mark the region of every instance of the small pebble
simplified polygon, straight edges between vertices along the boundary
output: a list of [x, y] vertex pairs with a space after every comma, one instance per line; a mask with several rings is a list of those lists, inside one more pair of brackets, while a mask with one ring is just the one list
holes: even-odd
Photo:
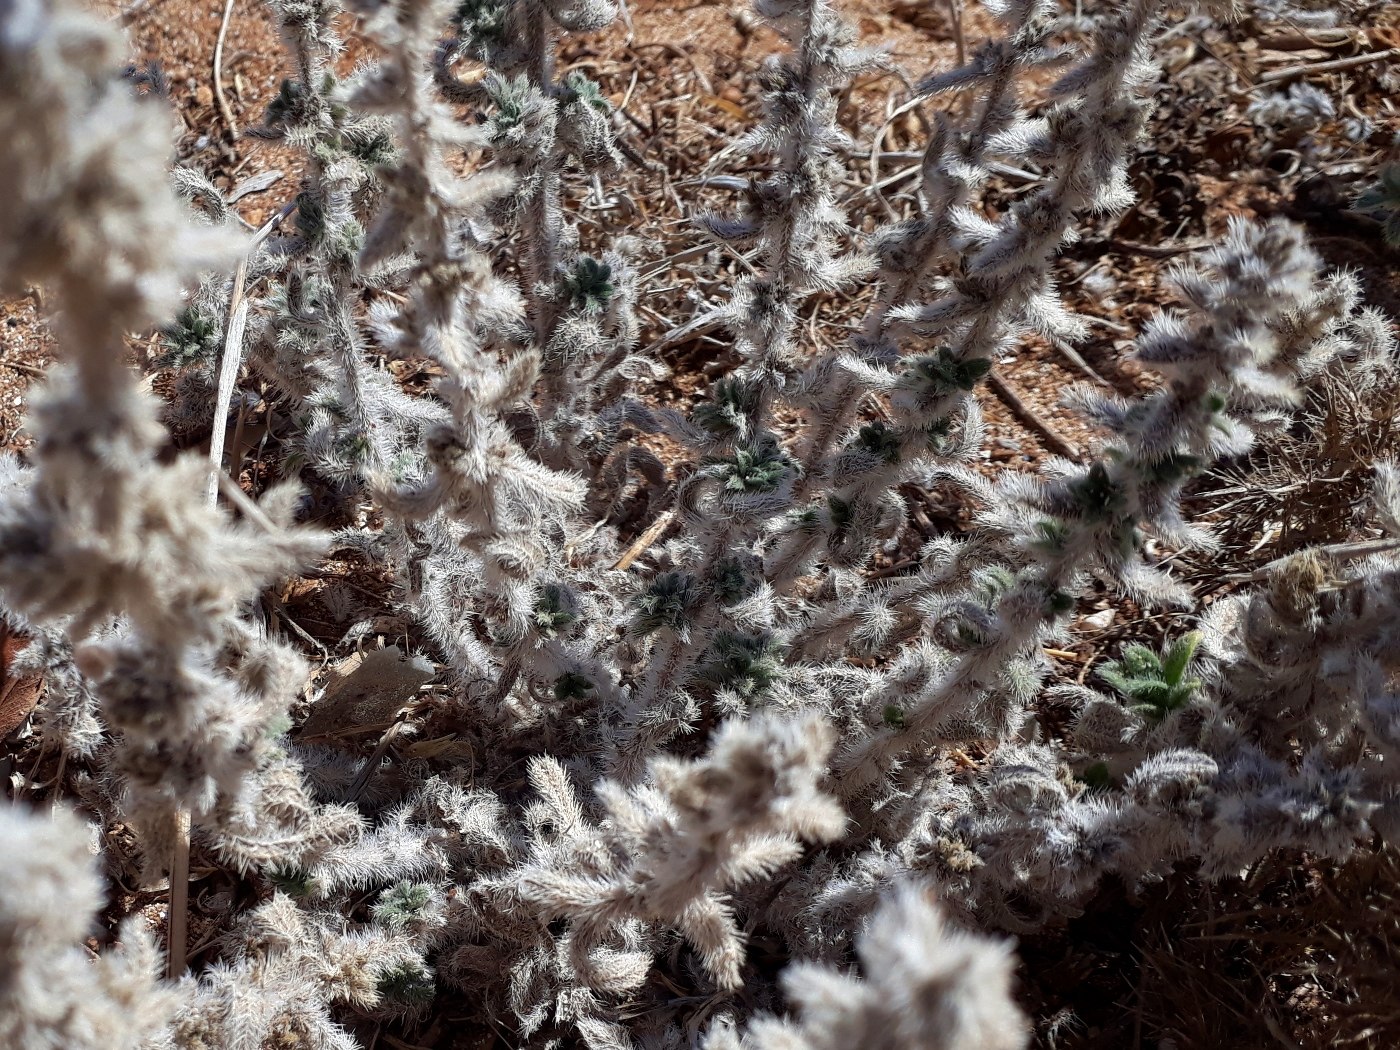
[[1084, 624], [1097, 630], [1106, 630], [1114, 621], [1116, 614], [1114, 609], [1108, 608], [1083, 618]]

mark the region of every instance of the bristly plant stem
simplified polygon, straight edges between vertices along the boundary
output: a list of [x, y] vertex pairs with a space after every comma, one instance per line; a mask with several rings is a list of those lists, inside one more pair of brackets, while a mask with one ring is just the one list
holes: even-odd
[[[559, 310], [553, 290], [559, 264], [559, 235], [564, 218], [561, 200], [561, 182], [554, 150], [535, 150], [535, 167], [524, 178], [536, 184], [528, 218], [523, 226], [528, 264], [526, 290], [531, 298], [531, 313], [536, 345], [542, 353], [549, 344], [559, 317]], [[546, 98], [554, 96], [554, 22], [539, 0], [512, 0], [510, 18], [523, 21], [516, 29], [525, 43], [528, 75], [533, 86]]]
[[[839, 350], [833, 360], [847, 353], [875, 364], [889, 363], [900, 351], [889, 328], [893, 312], [918, 300], [929, 272], [949, 263], [958, 246], [957, 211], [967, 207], [990, 171], [989, 147], [994, 137], [1006, 131], [1022, 116], [1017, 97], [1017, 74], [1044, 61], [1040, 52], [1044, 31], [1036, 26], [1043, 13], [1035, 3], [1024, 3], [1013, 9], [1017, 16], [1006, 24], [1006, 36], [988, 46], [977, 69], [957, 85], [960, 91], [978, 91], [977, 110], [966, 127], [957, 127], [952, 117], [944, 115], [925, 149], [921, 166], [924, 207], [917, 223], [890, 230], [882, 259], [881, 286], [852, 345]], [[865, 392], [848, 369], [837, 367], [803, 436], [802, 475], [796, 495], [800, 503], [824, 477], [823, 465], [834, 441], [847, 432], [859, 412]], [[961, 40], [961, 1], [949, 0], [959, 35], [959, 65], [967, 68]], [[930, 88], [921, 85], [915, 97], [930, 94]]]

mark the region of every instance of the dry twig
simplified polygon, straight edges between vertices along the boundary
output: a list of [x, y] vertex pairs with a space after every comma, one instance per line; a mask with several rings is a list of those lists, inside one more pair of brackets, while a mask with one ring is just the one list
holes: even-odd
[[1287, 82], [1302, 76], [1319, 73], [1350, 69], [1376, 62], [1400, 58], [1400, 47], [1339, 59], [1301, 64], [1263, 74], [1256, 81], [1259, 85]]
[[188, 908], [190, 833], [191, 827], [189, 811], [182, 806], [175, 815], [177, 825], [170, 874], [170, 887], [167, 931], [167, 977], [171, 980], [178, 980], [185, 970], [186, 948], [188, 937]]
[[216, 39], [213, 57], [212, 70], [213, 90], [220, 114], [229, 132], [230, 140], [237, 140], [238, 129], [223, 88], [221, 72], [223, 47], [235, 0], [226, 0], [221, 23]]
[[1069, 459], [1078, 460], [1082, 454], [1078, 448], [1055, 430], [1050, 424], [1022, 399], [1006, 379], [994, 369], [988, 374], [988, 382], [994, 392], [1021, 422], [1040, 434], [1050, 449]]

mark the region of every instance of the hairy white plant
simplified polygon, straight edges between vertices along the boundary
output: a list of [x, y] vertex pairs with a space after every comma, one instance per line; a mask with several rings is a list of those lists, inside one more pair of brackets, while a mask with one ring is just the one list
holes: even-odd
[[[570, 950], [580, 971], [593, 964], [583, 962], [615, 924], [630, 918], [673, 925], [696, 951], [709, 974], [721, 988], [738, 988], [744, 948], [724, 891], [770, 874], [802, 854], [801, 841], [826, 841], [840, 836], [845, 819], [838, 805], [817, 788], [832, 741], [830, 731], [812, 717], [790, 723], [764, 717], [747, 723], [730, 720], [717, 733], [707, 758], [693, 762], [653, 758], [648, 783], [631, 789], [606, 781], [597, 789], [609, 816], [602, 835], [572, 846], [573, 856], [557, 853], [521, 874], [525, 894], [551, 916], [571, 918]], [[562, 768], [553, 760], [539, 759], [532, 766], [532, 779], [562, 832], [579, 837], [583, 815]], [[631, 976], [599, 975], [603, 987], [629, 989], [645, 976], [644, 968]]]
[[92, 845], [92, 827], [66, 809], [43, 815], [8, 806], [0, 809], [0, 854], [6, 858], [5, 884], [0, 885], [0, 1044], [13, 1050], [153, 1050], [170, 1045], [162, 1039], [179, 998], [160, 984], [161, 953], [142, 917], [133, 916], [122, 923], [117, 935], [119, 947], [91, 959], [84, 943], [95, 930], [105, 895]]
[[[1129, 205], [1128, 164], [1151, 112], [1151, 40], [1167, 8], [1149, 0], [1067, 21], [1045, 0], [994, 3], [997, 37], [911, 92], [943, 106], [923, 154], [918, 207], [866, 239], [841, 178], [852, 145], [841, 106], [856, 78], [882, 65], [826, 0], [760, 0], [754, 8], [786, 45], [760, 72], [764, 113], [737, 148], [761, 159], [733, 216], [703, 215], [701, 236], [744, 248], [742, 271], [694, 324], [728, 329], [733, 364], [687, 412], [646, 395], [667, 370], [640, 341], [644, 229], [588, 205], [633, 157], [604, 88], [556, 59], [563, 34], [602, 30], [617, 12], [606, 0], [353, 0], [378, 59], [340, 77], [337, 0], [272, 0], [293, 65], [254, 136], [305, 152], [301, 181], [240, 269], [244, 299], [231, 310], [234, 210], [211, 180], [191, 169], [165, 179], [165, 121], [115, 77], [116, 37], [64, 0], [0, 0], [0, 291], [49, 291], [66, 362], [32, 398], [30, 454], [0, 461], [0, 586], [5, 624], [30, 639], [11, 669], [43, 678], [32, 769], [59, 755], [51, 786], [135, 832], [134, 850], [105, 847], [114, 873], [144, 854], [148, 876], [175, 859], [171, 937], [178, 972], [184, 848], [228, 882], [202, 905], [214, 921], [195, 976], [158, 986], [150, 937], [132, 922], [90, 961], [79, 948], [100, 901], [84, 836], [71, 818], [0, 812], [0, 846], [18, 859], [0, 878], [0, 1040], [24, 1050], [299, 1046], [344, 1050], [460, 1008], [533, 1048], [680, 1050], [711, 1011], [710, 1050], [1020, 1050], [1029, 1032], [1010, 995], [1012, 948], [950, 924], [1036, 932], [1079, 912], [1109, 876], [1135, 886], [1191, 864], [1206, 878], [1228, 877], [1280, 850], [1343, 859], [1372, 837], [1400, 835], [1400, 704], [1395, 694], [1400, 468], [1377, 465], [1374, 504], [1336, 526], [1351, 541], [1270, 563], [1157, 646], [1131, 643], [1076, 682], [1054, 677], [1046, 656], [1087, 590], [1188, 612], [1196, 595], [1164, 566], [1180, 552], [1208, 561], [1216, 541], [1191, 515], [1190, 482], [1221, 459], [1247, 472], [1253, 445], [1290, 450], [1332, 392], [1373, 398], [1398, 383], [1394, 339], [1352, 275], [1328, 275], [1296, 226], [1239, 222], [1172, 279], [1179, 306], [1147, 324], [1134, 355], [1162, 384], [1136, 399], [1071, 392], [1102, 438], [1081, 461], [1051, 460], [1036, 474], [971, 470], [984, 438], [975, 388], [1031, 334], [1069, 343], [1086, 329], [1058, 300], [1052, 264], [1086, 221]], [[221, 480], [231, 510], [209, 503], [207, 458], [170, 450], [154, 404], [122, 363], [125, 337], [160, 324], [183, 437], [209, 422], [212, 363], [224, 352], [280, 450], [262, 463], [306, 481], [338, 522], [336, 563], [315, 581], [344, 634], [310, 636], [269, 589], [315, 563], [332, 539], [310, 527], [298, 484]], [[330, 663], [391, 636], [416, 662], [381, 724], [326, 688], [257, 608], [263, 599]], [[877, 282], [863, 324], [808, 346], [811, 296], [845, 296], [864, 277]], [[935, 484], [977, 506], [962, 525], [916, 536], [901, 488]], [[1035, 179], [1008, 205], [996, 178]], [[1064, 66], [1033, 109], [1027, 85]]]
[[741, 1035], [726, 1026], [719, 1026], [706, 1037], [705, 1050], [840, 1050], [851, 1047], [869, 1047], [873, 1050], [1020, 1050], [1029, 1044], [1026, 1021], [1011, 996], [1012, 959], [1009, 945], [950, 928], [930, 889], [908, 882], [886, 896], [857, 940], [856, 954], [860, 964], [860, 977], [815, 964], [794, 964], [783, 973], [783, 988], [797, 1015], [795, 1019], [761, 1018], [751, 1021]]

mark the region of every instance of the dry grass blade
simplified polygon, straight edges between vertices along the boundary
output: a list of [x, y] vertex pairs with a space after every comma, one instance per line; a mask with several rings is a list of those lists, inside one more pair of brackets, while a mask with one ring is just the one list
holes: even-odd
[[236, 269], [231, 292], [219, 371], [210, 447], [210, 474], [206, 490], [206, 498], [211, 505], [216, 501], [222, 472], [227, 420], [242, 359], [244, 335], [248, 313], [246, 286], [248, 263], [266, 239], [295, 208], [297, 203], [291, 202], [286, 205], [260, 228], [252, 238]]

